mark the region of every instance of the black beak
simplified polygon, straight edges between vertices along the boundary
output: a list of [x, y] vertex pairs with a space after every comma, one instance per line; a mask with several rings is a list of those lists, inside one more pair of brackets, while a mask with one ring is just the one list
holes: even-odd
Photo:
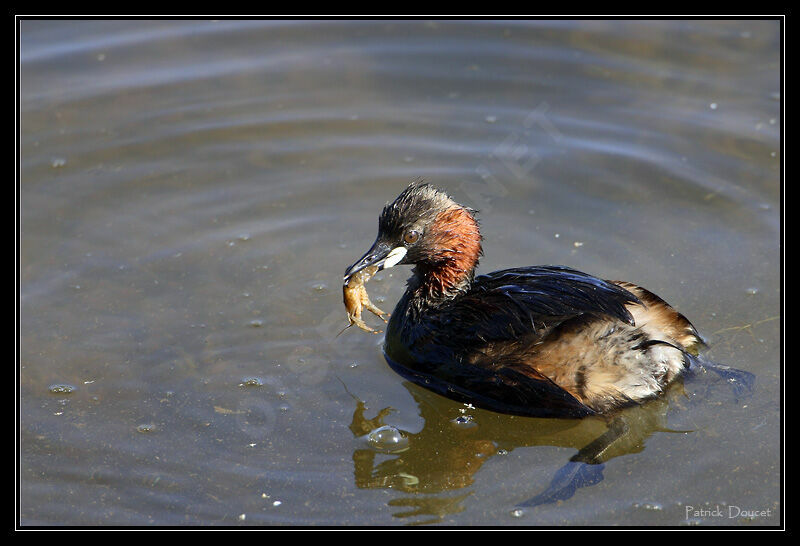
[[378, 271], [383, 270], [383, 264], [393, 247], [385, 242], [380, 240], [376, 240], [372, 247], [355, 263], [346, 269], [344, 276], [344, 283], [346, 284], [352, 275], [370, 266], [378, 266]]

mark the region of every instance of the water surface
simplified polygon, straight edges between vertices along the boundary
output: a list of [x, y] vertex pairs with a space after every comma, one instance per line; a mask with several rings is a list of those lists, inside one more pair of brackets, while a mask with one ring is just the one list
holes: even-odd
[[[20, 26], [20, 523], [24, 525], [458, 525], [777, 525], [780, 506], [780, 27], [778, 21], [136, 21], [22, 20]], [[710, 358], [758, 376], [752, 396], [738, 397], [727, 384], [704, 376], [627, 415], [637, 434], [606, 461], [601, 481], [560, 502], [519, 510], [517, 504], [540, 493], [571, 456], [605, 430], [605, 422], [514, 418], [462, 406], [404, 382], [382, 360], [381, 337], [347, 329], [340, 289], [342, 272], [373, 243], [380, 208], [420, 176], [447, 190], [460, 202], [480, 210], [485, 252], [480, 271], [532, 264], [565, 264], [600, 276], [639, 283], [665, 298], [690, 318], [711, 344]], [[403, 292], [409, 268], [399, 267], [370, 281], [372, 300], [389, 311]], [[385, 425], [400, 437], [402, 452], [369, 442], [369, 433]], [[728, 518], [732, 506], [770, 515]]]

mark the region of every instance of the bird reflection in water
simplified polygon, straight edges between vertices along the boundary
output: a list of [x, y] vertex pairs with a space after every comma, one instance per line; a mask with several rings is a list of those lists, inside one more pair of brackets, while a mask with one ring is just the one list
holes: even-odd
[[[356, 403], [350, 430], [359, 441], [353, 454], [355, 485], [363, 489], [391, 489], [409, 494], [389, 501], [389, 505], [401, 509], [393, 515], [398, 518], [419, 518], [411, 523], [422, 524], [441, 522], [449, 515], [463, 511], [470, 492], [464, 490], [472, 484], [478, 471], [492, 457], [509, 453], [518, 447], [551, 446], [573, 448], [578, 451], [553, 475], [548, 486], [527, 480], [518, 480], [508, 486], [520, 490], [520, 499], [515, 506], [527, 509], [568, 500], [580, 489], [602, 482], [604, 465], [613, 458], [642, 451], [648, 438], [655, 432], [690, 433], [690, 430], [673, 430], [667, 426], [668, 410], [708, 402], [713, 393], [725, 399], [746, 397], [752, 392], [753, 376], [744, 372], [714, 369], [714, 373], [703, 370], [695, 372], [703, 378], [688, 393], [681, 381], [672, 385], [666, 395], [639, 406], [629, 407], [612, 416], [564, 419], [520, 417], [472, 408], [447, 399], [409, 382], [404, 383], [417, 405], [424, 423], [420, 432], [412, 433], [387, 425], [385, 421], [392, 412], [392, 408], [384, 408], [368, 418], [366, 404], [351, 393]], [[530, 490], [520, 488], [529, 483]]]

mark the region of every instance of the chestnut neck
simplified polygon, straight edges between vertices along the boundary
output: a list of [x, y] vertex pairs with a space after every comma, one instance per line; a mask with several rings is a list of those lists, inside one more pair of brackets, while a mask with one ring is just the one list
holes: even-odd
[[414, 271], [418, 284], [418, 295], [430, 301], [439, 301], [452, 298], [469, 289], [474, 277], [474, 271], [482, 254], [481, 237], [478, 223], [471, 211], [457, 205], [441, 211], [431, 225], [429, 235], [429, 259], [416, 265]]

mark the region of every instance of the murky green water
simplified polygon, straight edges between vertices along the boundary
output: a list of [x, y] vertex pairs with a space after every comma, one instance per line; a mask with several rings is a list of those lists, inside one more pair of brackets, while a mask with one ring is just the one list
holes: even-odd
[[[20, 26], [21, 174], [20, 189], [20, 523], [24, 525], [566, 525], [777, 525], [780, 507], [780, 29], [778, 21], [490, 21], [22, 21]], [[348, 329], [341, 301], [341, 274], [373, 241], [379, 209], [418, 176], [450, 191], [457, 200], [480, 210], [486, 250], [480, 271], [532, 264], [564, 264], [605, 277], [629, 280], [653, 290], [685, 313], [711, 342], [710, 358], [758, 376], [753, 396], [739, 399], [725, 383], [702, 377], [627, 415], [636, 434], [606, 462], [601, 483], [579, 489], [568, 501], [519, 510], [517, 504], [540, 493], [571, 456], [605, 430], [604, 422], [525, 419], [470, 409], [405, 383], [383, 361], [380, 337]], [[408, 268], [399, 267], [370, 281], [372, 300], [390, 310], [402, 293]], [[732, 507], [769, 515], [728, 517]]]

